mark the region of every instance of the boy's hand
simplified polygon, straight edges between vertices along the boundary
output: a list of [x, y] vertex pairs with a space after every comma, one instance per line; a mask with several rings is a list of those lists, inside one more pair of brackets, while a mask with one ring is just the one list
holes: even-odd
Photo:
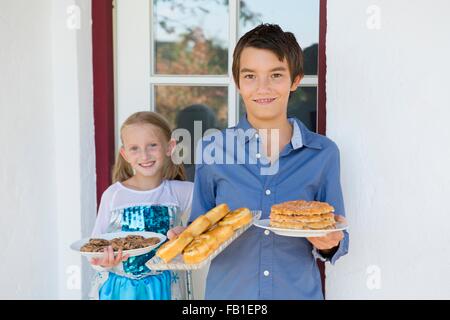
[[129, 255], [122, 256], [122, 249], [119, 250], [117, 255], [118, 256], [114, 257], [114, 252], [112, 246], [108, 246], [108, 247], [104, 249], [104, 254], [102, 258], [95, 258], [91, 259], [90, 263], [93, 265], [98, 265], [105, 268], [110, 268], [116, 266], [123, 261], [126, 261], [129, 257]]
[[[326, 236], [320, 237], [307, 237], [308, 241], [312, 243], [315, 248], [319, 250], [324, 251], [325, 253], [331, 249], [338, 246], [340, 242], [344, 237], [344, 233], [341, 231], [335, 231], [337, 232], [332, 232], [327, 234]], [[336, 215], [335, 218], [337, 222], [339, 222], [347, 224], [347, 223], [346, 219], [342, 216]]]
[[180, 226], [176, 226], [168, 231], [167, 234], [168, 239], [171, 240], [174, 238], [178, 237], [178, 235], [182, 233], [186, 228], [187, 227]]

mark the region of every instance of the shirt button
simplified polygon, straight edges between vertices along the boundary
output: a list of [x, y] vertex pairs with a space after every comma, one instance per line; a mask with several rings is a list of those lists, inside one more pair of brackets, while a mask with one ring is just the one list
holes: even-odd
[[264, 273], [264, 276], [269, 276], [270, 272], [269, 274], [269, 271], [265, 270], [267, 271], [264, 271], [263, 275]]
[[259, 158], [257, 159], [261, 158], [261, 154], [259, 153], [257, 153], [256, 156], [256, 158]]
[[268, 188], [265, 192], [266, 195], [270, 195], [271, 193], [271, 192]]
[[264, 233], [267, 237], [270, 233], [270, 231], [269, 230], [265, 230]]

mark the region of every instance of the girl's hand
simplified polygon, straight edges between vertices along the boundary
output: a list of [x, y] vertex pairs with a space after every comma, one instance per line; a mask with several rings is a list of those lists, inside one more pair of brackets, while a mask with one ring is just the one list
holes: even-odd
[[186, 228], [187, 227], [177, 226], [168, 231], [167, 234], [168, 239], [170, 240], [174, 238], [178, 237], [178, 235], [182, 233]]
[[91, 259], [90, 263], [93, 265], [98, 265], [105, 268], [110, 268], [116, 266], [123, 261], [126, 261], [129, 257], [129, 255], [122, 256], [122, 249], [119, 250], [117, 255], [118, 256], [114, 257], [114, 252], [112, 246], [108, 246], [108, 247], [104, 249], [104, 254], [102, 258], [95, 258]]

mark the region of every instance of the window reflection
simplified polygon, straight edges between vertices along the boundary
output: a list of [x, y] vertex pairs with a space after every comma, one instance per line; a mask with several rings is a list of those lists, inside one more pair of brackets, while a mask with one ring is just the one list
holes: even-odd
[[306, 75], [317, 75], [317, 45], [319, 38], [319, 0], [283, 0], [281, 5], [274, 5], [274, 0], [241, 0], [240, 25], [239, 35], [241, 36], [261, 23], [272, 23], [280, 25], [283, 30], [293, 32], [305, 55], [305, 61], [304, 63]]
[[156, 100], [156, 111], [164, 116], [169, 122], [172, 128], [182, 128], [188, 130], [191, 136], [191, 158], [185, 166], [186, 171], [189, 181], [193, 181], [195, 170], [194, 162], [195, 148], [197, 142], [194, 138], [199, 138], [194, 133], [194, 121], [202, 121], [201, 132], [202, 136], [206, 130], [214, 128], [219, 129], [225, 129], [228, 125], [227, 109], [228, 99], [228, 87], [199, 86], [162, 86], [155, 86]]
[[288, 105], [288, 117], [295, 117], [301, 120], [311, 131], [316, 132], [317, 125], [316, 121], [317, 115], [317, 87], [299, 87], [296, 91], [291, 94]]
[[228, 70], [228, 5], [226, 1], [210, 0], [153, 0], [155, 64], [155, 74], [190, 75], [226, 75]]

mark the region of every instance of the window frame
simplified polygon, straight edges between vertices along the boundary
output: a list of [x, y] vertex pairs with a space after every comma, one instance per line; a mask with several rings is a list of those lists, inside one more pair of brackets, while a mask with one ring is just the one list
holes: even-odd
[[[238, 40], [240, 5], [240, 0], [229, 0], [228, 31], [229, 42], [228, 51], [228, 75], [167, 75], [155, 74], [155, 56], [153, 24], [154, 0], [133, 0], [134, 5], [126, 4], [130, 7], [134, 7], [135, 26], [146, 24], [146, 28], [135, 30], [134, 35], [140, 39], [139, 44], [134, 41], [130, 41], [131, 45], [136, 44], [136, 50], [141, 50], [140, 54], [130, 52], [124, 56], [134, 55], [133, 62], [127, 62], [119, 50], [117, 62], [117, 71], [132, 81], [144, 80], [145, 88], [142, 83], [137, 85], [146, 92], [134, 92], [134, 95], [141, 98], [120, 99], [124, 96], [123, 89], [120, 82], [129, 82], [123, 78], [118, 78], [118, 110], [117, 126], [125, 120], [125, 114], [130, 114], [143, 108], [154, 112], [156, 107], [155, 86], [162, 85], [187, 86], [215, 86], [228, 87], [228, 126], [235, 126], [239, 119], [239, 94], [232, 76], [232, 62], [233, 50]], [[120, 10], [127, 9], [123, 4], [124, 0], [116, 0], [117, 6], [117, 20], [119, 26], [117, 36], [118, 43], [129, 43], [125, 40], [127, 31], [131, 28], [126, 23], [120, 24], [131, 14]], [[306, 75], [298, 87], [319, 87], [319, 75]], [[123, 66], [128, 63], [140, 66], [129, 69]], [[140, 106], [124, 106], [132, 103], [136, 103]], [[129, 72], [135, 70], [135, 75]]]

